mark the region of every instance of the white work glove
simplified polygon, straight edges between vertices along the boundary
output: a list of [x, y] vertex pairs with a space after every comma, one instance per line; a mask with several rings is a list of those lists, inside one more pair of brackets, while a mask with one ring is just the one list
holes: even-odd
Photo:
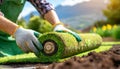
[[71, 34], [75, 37], [78, 42], [82, 41], [81, 40], [80, 36], [76, 33], [66, 28], [61, 24], [59, 24], [55, 26], [54, 31], [59, 32], [67, 32]]
[[42, 45], [38, 40], [36, 37], [38, 37], [36, 36], [40, 34], [39, 33], [32, 30], [22, 28], [18, 28], [14, 34], [13, 36], [15, 37], [17, 45], [25, 52], [35, 52], [33, 53], [37, 54], [43, 49]]

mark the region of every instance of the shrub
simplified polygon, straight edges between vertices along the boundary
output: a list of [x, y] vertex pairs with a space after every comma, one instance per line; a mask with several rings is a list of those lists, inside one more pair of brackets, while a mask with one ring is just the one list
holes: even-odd
[[94, 24], [95, 27], [102, 27], [104, 25], [108, 24], [108, 22], [104, 20], [98, 20], [100, 21], [96, 21]]
[[120, 39], [120, 26], [116, 28], [114, 28], [112, 35], [112, 37], [116, 39]]
[[120, 33], [120, 26], [116, 25], [117, 24], [113, 25], [107, 24], [108, 25], [104, 25], [101, 27], [93, 27], [91, 31], [90, 32], [99, 34], [100, 36], [105, 37], [114, 37], [116, 39], [120, 39], [120, 35], [119, 37]]
[[27, 26], [28, 26], [29, 29], [32, 29], [41, 33], [49, 32], [53, 30], [53, 28], [51, 24], [47, 21], [38, 16], [32, 16], [30, 19], [30, 20]]
[[112, 35], [113, 26], [109, 24], [105, 25], [101, 26], [103, 27], [93, 27], [92, 31], [90, 31], [98, 34], [103, 37], [108, 37]]

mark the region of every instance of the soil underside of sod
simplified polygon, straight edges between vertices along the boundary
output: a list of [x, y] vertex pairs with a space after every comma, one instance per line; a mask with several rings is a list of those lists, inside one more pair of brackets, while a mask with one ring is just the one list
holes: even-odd
[[15, 64], [7, 64], [7, 66], [14, 67], [14, 68], [29, 67], [35, 67], [35, 69], [120, 69], [120, 45], [114, 45], [113, 48], [110, 49], [110, 50], [98, 53], [94, 52], [90, 52], [87, 56], [77, 57], [72, 57], [68, 60], [64, 61], [66, 62], [56, 63], [46, 63], [48, 64], [42, 63], [36, 63], [30, 64], [29, 63], [25, 64], [27, 63], [23, 64], [25, 63], [19, 64], [21, 63]]

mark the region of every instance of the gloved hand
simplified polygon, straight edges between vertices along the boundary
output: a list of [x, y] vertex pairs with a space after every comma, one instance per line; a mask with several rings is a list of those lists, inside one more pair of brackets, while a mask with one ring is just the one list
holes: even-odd
[[42, 44], [38, 41], [39, 40], [35, 37], [39, 35], [39, 33], [32, 30], [22, 28], [18, 28], [14, 34], [13, 36], [15, 37], [17, 45], [25, 52], [35, 52], [33, 53], [38, 54], [40, 51], [41, 50], [43, 49]]
[[80, 36], [76, 33], [66, 28], [61, 24], [59, 24], [54, 27], [54, 31], [59, 32], [67, 32], [71, 34], [75, 37], [78, 42], [82, 41], [81, 40]]

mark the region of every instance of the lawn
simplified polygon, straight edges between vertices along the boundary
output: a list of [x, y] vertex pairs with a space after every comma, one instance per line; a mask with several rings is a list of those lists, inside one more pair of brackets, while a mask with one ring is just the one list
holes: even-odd
[[[6, 64], [11, 63], [31, 63], [40, 62], [39, 59], [40, 58], [38, 58], [32, 53], [27, 53], [29, 54], [25, 54], [14, 56], [12, 56], [0, 58], [0, 64], [5, 64], [8, 63]], [[111, 48], [113, 48], [111, 47], [115, 44], [120, 44], [120, 42], [103, 42], [101, 46], [100, 47], [93, 50], [88, 51], [75, 55], [77, 56], [81, 56], [86, 55], [90, 52], [95, 51], [96, 52], [100, 52], [108, 50]], [[62, 61], [63, 61], [69, 58], [71, 57], [69, 57], [67, 58], [61, 59], [57, 62]]]

